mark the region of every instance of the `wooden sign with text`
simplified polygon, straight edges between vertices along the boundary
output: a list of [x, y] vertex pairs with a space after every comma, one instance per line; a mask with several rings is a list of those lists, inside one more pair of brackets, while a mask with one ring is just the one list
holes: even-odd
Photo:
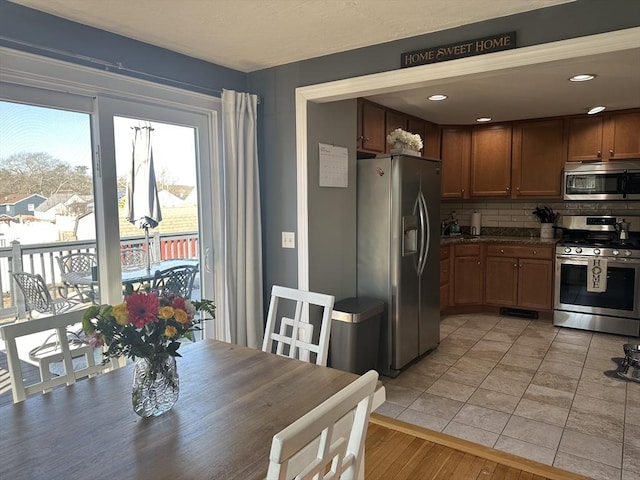
[[401, 55], [401, 68], [409, 67], [439, 62], [489, 53], [516, 48], [516, 32], [509, 32], [487, 37], [441, 46], [404, 53]]

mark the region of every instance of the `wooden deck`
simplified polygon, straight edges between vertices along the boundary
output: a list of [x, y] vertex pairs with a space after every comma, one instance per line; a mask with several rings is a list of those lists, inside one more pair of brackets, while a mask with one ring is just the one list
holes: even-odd
[[481, 480], [591, 480], [586, 477], [467, 441], [373, 413], [370, 420], [367, 433], [366, 444], [365, 478], [369, 480], [430, 480], [434, 479]]

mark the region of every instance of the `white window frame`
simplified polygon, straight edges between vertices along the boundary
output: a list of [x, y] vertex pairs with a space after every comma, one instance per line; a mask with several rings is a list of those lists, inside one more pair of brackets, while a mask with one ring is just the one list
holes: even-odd
[[[88, 113], [92, 114], [92, 132], [96, 196], [108, 194], [103, 190], [115, 187], [115, 169], [102, 169], [101, 158], [108, 152], [101, 152], [99, 109], [101, 103], [108, 105], [118, 101], [136, 103], [150, 107], [166, 108], [181, 111], [188, 115], [204, 116], [206, 120], [206, 149], [210, 159], [201, 158], [199, 169], [200, 179], [204, 175], [209, 186], [213, 185], [222, 157], [221, 124], [221, 98], [197, 93], [45, 57], [0, 47], [0, 99]], [[201, 243], [201, 293], [203, 298], [215, 298], [213, 254], [211, 245], [203, 248]], [[218, 208], [201, 208], [199, 230], [201, 238], [213, 239], [213, 214]], [[214, 206], [217, 200], [212, 191], [205, 192], [199, 189], [201, 206]], [[114, 241], [103, 226], [96, 231], [98, 245], [108, 245]], [[120, 295], [118, 285], [111, 283], [103, 301], [114, 302]], [[104, 202], [96, 202], [96, 217], [99, 223], [105, 219]], [[205, 331], [205, 335], [223, 338], [223, 332]]]

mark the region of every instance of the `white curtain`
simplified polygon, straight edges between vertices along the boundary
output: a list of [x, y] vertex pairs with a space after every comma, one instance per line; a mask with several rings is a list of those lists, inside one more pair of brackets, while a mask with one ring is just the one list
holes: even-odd
[[222, 96], [222, 128], [224, 157], [215, 188], [220, 202], [218, 213], [222, 220], [215, 229], [216, 283], [216, 317], [224, 326], [225, 340], [242, 345], [257, 348], [261, 348], [263, 333], [262, 258], [260, 196], [257, 148], [257, 96], [224, 89]]

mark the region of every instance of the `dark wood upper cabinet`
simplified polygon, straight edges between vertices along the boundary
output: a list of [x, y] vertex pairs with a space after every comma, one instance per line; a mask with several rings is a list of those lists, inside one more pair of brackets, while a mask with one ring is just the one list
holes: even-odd
[[568, 152], [567, 157], [567, 161], [602, 161], [602, 147], [604, 124], [604, 116], [591, 116], [589, 117], [583, 117], [571, 118], [567, 120]]
[[385, 150], [387, 154], [394, 147], [386, 141], [386, 135], [387, 135], [397, 128], [400, 128], [406, 131], [408, 130], [407, 123], [408, 125], [408, 115], [398, 112], [391, 110], [386, 110], [385, 131]]
[[640, 111], [620, 111], [609, 114], [605, 127], [603, 145], [604, 155], [609, 160], [640, 159]]
[[374, 153], [384, 153], [386, 144], [385, 121], [385, 108], [372, 102], [362, 99], [358, 99], [358, 125], [357, 129], [358, 133], [357, 145], [358, 150]]
[[512, 197], [561, 197], [561, 174], [566, 157], [566, 148], [563, 136], [563, 119], [551, 119], [547, 120], [515, 122], [513, 132], [512, 161]]
[[470, 152], [471, 146], [471, 130], [467, 127], [444, 127], [441, 132], [441, 196], [443, 198], [469, 198], [469, 191]]
[[567, 125], [568, 161], [604, 161], [634, 159], [640, 159], [640, 110], [624, 110], [601, 115], [573, 117], [567, 119]]
[[428, 121], [425, 121], [425, 133], [423, 139], [424, 146], [423, 151], [423, 156], [430, 158], [441, 159], [441, 141], [440, 128], [438, 125]]
[[470, 197], [510, 197], [511, 185], [511, 149], [512, 125], [508, 124], [495, 124], [472, 128], [471, 155]]

